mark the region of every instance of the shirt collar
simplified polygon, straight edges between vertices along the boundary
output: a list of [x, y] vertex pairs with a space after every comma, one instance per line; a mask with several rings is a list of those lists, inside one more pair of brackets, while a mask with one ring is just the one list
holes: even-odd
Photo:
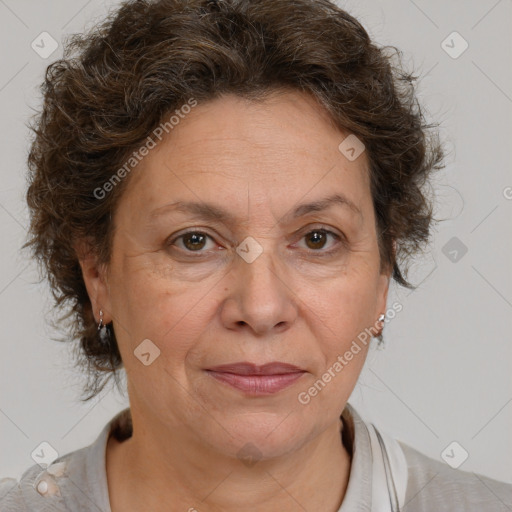
[[[372, 454], [369, 433], [364, 421], [353, 407], [348, 402], [341, 416], [343, 423], [341, 438], [351, 457], [350, 475], [343, 502], [337, 512], [371, 512], [372, 478]], [[113, 434], [119, 442], [131, 436], [132, 424], [129, 406], [115, 415], [105, 426], [95, 441], [87, 452], [86, 459], [86, 469], [87, 479], [92, 489], [96, 490], [97, 505], [103, 512], [111, 512], [108, 490], [106, 467], [106, 449], [109, 437]]]
[[[372, 493], [372, 457], [369, 433], [364, 421], [353, 407], [348, 402], [341, 416], [343, 422], [342, 439], [345, 446], [351, 455], [351, 464], [348, 484], [342, 504], [337, 512], [370, 512], [372, 507], [371, 499]], [[345, 435], [345, 428], [347, 432]]]

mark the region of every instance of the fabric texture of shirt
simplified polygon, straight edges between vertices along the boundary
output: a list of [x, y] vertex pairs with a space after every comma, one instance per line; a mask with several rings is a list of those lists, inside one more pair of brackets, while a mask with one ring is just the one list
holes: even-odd
[[[0, 479], [0, 512], [111, 512], [106, 473], [106, 447], [109, 436], [113, 435], [120, 441], [130, 437], [132, 432], [130, 409], [126, 408], [111, 419], [91, 445], [69, 453], [58, 458], [46, 468], [36, 464], [28, 468], [18, 481], [12, 478]], [[398, 450], [405, 467], [404, 498], [399, 510], [405, 512], [512, 512], [512, 485], [497, 481], [474, 473], [453, 469], [447, 463], [432, 459], [403, 443], [393, 440], [388, 446]], [[387, 498], [376, 498], [376, 481], [381, 476], [376, 472], [377, 454], [375, 433], [371, 437], [372, 427], [380, 440], [379, 432], [374, 425], [365, 422], [351, 405], [347, 404], [342, 414], [343, 426], [341, 438], [351, 456], [351, 466], [348, 484], [344, 498], [338, 512], [378, 512], [391, 509]]]

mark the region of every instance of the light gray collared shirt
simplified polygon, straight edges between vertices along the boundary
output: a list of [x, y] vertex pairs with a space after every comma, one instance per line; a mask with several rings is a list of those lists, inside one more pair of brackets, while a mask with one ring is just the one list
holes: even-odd
[[[0, 512], [111, 512], [109, 500], [105, 462], [107, 441], [111, 434], [121, 441], [131, 435], [131, 422], [130, 409], [126, 408], [111, 419], [91, 445], [59, 457], [46, 470], [37, 464], [28, 468], [19, 480], [5, 478], [0, 480]], [[512, 485], [500, 482], [472, 473], [453, 469], [445, 463], [430, 458], [402, 442], [395, 442], [402, 450], [406, 467], [405, 498], [400, 512], [512, 512]], [[370, 432], [371, 425], [364, 421], [351, 405], [347, 405], [342, 415], [344, 426], [340, 435], [352, 458], [348, 486], [339, 512], [375, 512], [381, 510], [382, 503], [372, 503], [372, 490], [375, 485], [375, 475], [376, 453], [371, 441]]]

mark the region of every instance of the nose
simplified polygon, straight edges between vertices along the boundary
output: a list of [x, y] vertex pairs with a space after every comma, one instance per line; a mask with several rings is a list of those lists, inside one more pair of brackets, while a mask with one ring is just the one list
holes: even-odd
[[270, 251], [265, 251], [250, 263], [241, 258], [237, 257], [230, 274], [229, 296], [225, 299], [222, 305], [221, 318], [223, 325], [230, 330], [242, 331], [247, 330], [258, 336], [282, 332], [290, 328], [297, 315], [297, 298], [293, 291], [293, 287], [290, 279], [281, 267], [276, 267], [273, 256]]

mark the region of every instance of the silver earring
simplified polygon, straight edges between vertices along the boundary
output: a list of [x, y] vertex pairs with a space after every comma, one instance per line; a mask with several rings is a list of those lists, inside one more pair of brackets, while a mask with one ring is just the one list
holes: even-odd
[[[379, 350], [383, 350], [387, 347], [386, 346], [383, 336], [383, 329], [382, 329], [377, 337], [378, 341], [377, 347]], [[378, 322], [383, 322], [385, 318], [385, 314], [381, 314], [378, 319]]]
[[109, 332], [107, 327], [103, 322], [103, 312], [100, 308], [99, 316], [100, 314], [100, 321], [98, 327], [99, 338], [104, 345], [108, 344], [109, 340]]

